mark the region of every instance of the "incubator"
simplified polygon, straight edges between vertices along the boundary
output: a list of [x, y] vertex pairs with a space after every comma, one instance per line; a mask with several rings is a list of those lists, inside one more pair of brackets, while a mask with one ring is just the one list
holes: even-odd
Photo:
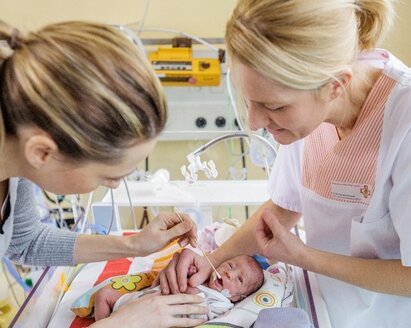
[[[70, 306], [79, 295], [95, 284], [96, 280], [101, 278], [107, 268], [123, 268], [124, 272], [141, 272], [153, 266], [154, 260], [154, 255], [143, 258], [127, 259], [114, 261], [94, 263], [74, 268], [47, 268], [21, 308], [10, 327], [79, 327], [83, 325], [84, 321], [78, 321], [70, 310]], [[260, 205], [268, 199], [265, 180], [234, 181], [208, 180], [189, 185], [183, 181], [164, 181], [162, 177], [161, 183], [148, 181], [142, 182], [128, 182], [129, 193], [133, 206], [173, 206], [181, 210], [193, 208], [192, 217], [198, 220], [198, 225], [200, 229], [212, 223], [212, 206], [245, 205]], [[308, 313], [315, 327], [326, 328], [330, 326], [326, 308], [316, 284], [315, 277], [309, 273], [298, 268], [293, 268], [294, 294], [291, 306], [302, 308]], [[108, 194], [102, 201], [92, 205], [93, 213], [98, 214], [94, 219], [98, 221], [97, 217], [105, 219], [106, 223], [99, 221], [100, 224], [110, 224], [109, 220], [112, 214], [111, 201]], [[124, 181], [119, 188], [112, 192], [115, 200], [116, 214], [121, 206], [130, 206]], [[117, 234], [124, 233], [118, 216], [111, 232]], [[304, 232], [295, 230], [299, 235]], [[193, 215], [195, 209], [197, 216]]]

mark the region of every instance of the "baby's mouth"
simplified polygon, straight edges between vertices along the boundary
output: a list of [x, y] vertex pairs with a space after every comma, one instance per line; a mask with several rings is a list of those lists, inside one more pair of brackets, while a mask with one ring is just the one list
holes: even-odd
[[223, 288], [223, 283], [222, 279], [217, 278], [215, 281], [215, 284], [219, 290], [222, 290]]
[[222, 278], [218, 278], [216, 272], [213, 272], [212, 276], [212, 280], [214, 284], [214, 285], [220, 292], [223, 288], [223, 282]]

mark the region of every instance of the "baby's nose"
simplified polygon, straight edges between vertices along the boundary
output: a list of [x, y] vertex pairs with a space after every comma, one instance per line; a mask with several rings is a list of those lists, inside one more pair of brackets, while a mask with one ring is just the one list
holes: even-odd
[[227, 271], [227, 276], [230, 280], [235, 278], [236, 273], [234, 272], [236, 271], [230, 270]]

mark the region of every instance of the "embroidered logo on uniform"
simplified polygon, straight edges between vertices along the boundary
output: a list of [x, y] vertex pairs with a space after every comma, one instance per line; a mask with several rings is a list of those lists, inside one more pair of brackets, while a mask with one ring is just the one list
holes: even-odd
[[345, 200], [352, 201], [356, 202], [369, 203], [372, 195], [372, 186], [365, 184], [352, 184], [348, 183], [332, 182], [331, 185], [331, 192], [333, 197], [340, 200]]
[[361, 194], [363, 194], [364, 198], [368, 198], [371, 194], [371, 192], [366, 184], [365, 186], [364, 184], [364, 187], [360, 189]]

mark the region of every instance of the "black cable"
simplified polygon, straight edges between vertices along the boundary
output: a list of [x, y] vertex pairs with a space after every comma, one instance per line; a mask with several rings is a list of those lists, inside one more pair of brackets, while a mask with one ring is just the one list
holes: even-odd
[[[245, 156], [242, 156], [242, 166], [244, 170], [245, 174], [245, 180], [249, 179], [247, 177], [246, 165], [246, 161]], [[241, 154], [244, 154], [245, 152], [244, 146], [244, 142], [243, 138], [240, 138], [240, 144]], [[249, 215], [249, 209], [247, 204], [245, 207], [245, 211], [246, 219], [248, 219]]]
[[[144, 206], [143, 209], [143, 213], [141, 221], [139, 228], [140, 229], [141, 229], [147, 224], [148, 226], [149, 222], [149, 219], [147, 210], [147, 206]], [[149, 170], [149, 156], [147, 156], [145, 160], [145, 172], [147, 173]]]
[[[43, 189], [43, 193], [48, 200], [53, 203], [56, 203], [56, 200], [50, 197], [46, 191], [44, 190]], [[65, 195], [58, 195], [57, 198], [58, 203], [60, 203], [64, 201], [65, 199]]]

